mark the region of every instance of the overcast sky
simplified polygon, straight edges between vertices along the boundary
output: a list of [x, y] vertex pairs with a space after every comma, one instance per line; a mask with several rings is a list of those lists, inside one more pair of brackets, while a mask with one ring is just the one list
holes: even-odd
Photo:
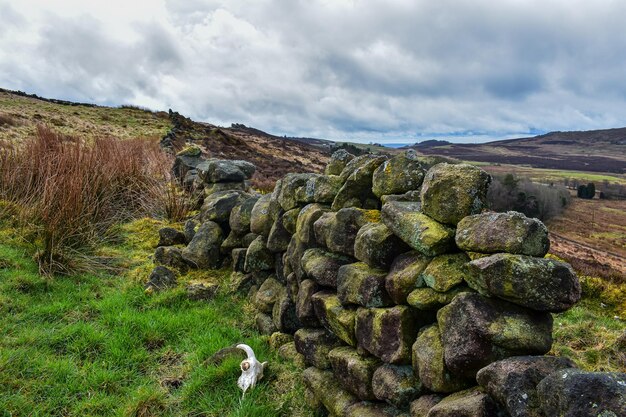
[[463, 141], [522, 136], [554, 130], [580, 130], [626, 126], [626, 1], [473, 0], [469, 1], [429, 0], [122, 0], [0, 0], [0, 86], [49, 97], [111, 105], [136, 104], [159, 110], [171, 108], [193, 118], [217, 124], [243, 123], [275, 134], [381, 142], [412, 142], [432, 138], [452, 138]]

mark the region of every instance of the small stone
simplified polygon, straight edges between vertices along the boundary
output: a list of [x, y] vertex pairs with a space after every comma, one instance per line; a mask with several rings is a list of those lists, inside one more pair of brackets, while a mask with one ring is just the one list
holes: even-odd
[[265, 335], [270, 335], [277, 331], [277, 330], [273, 323], [272, 317], [268, 314], [258, 312], [255, 318], [256, 325], [258, 330], [260, 334]]
[[183, 275], [188, 271], [188, 266], [183, 257], [182, 256], [182, 251], [180, 248], [171, 246], [161, 246], [156, 249], [154, 256], [154, 261], [157, 265], [161, 265], [173, 268], [179, 270]]
[[520, 212], [510, 211], [506, 213], [483, 213], [465, 217], [458, 223], [455, 239], [458, 247], [466, 251], [485, 253], [493, 253], [504, 252], [531, 256], [542, 257], [548, 252], [550, 244], [547, 227], [539, 219], [529, 218]]
[[401, 239], [394, 235], [390, 229], [382, 223], [368, 223], [361, 227], [358, 232], [355, 240], [354, 249], [355, 257], [359, 260], [374, 268], [387, 268], [399, 254], [406, 252], [410, 249]]
[[312, 300], [316, 315], [323, 326], [348, 345], [352, 346], [356, 346], [355, 325], [356, 309], [352, 307], [347, 307], [342, 305], [339, 299], [335, 294], [328, 291], [320, 291], [312, 296]]
[[392, 300], [397, 304], [406, 304], [408, 295], [417, 287], [421, 287], [425, 284], [421, 280], [421, 274], [429, 264], [432, 258], [424, 255], [417, 251], [412, 251], [400, 255], [394, 259], [389, 272], [386, 278], [385, 287]]
[[283, 227], [292, 235], [296, 233], [297, 220], [300, 212], [302, 208], [295, 208], [285, 212], [282, 217]]
[[269, 340], [269, 344], [272, 349], [277, 350], [284, 345], [289, 343], [293, 343], [294, 337], [290, 334], [280, 332], [276, 332], [271, 335]]
[[426, 173], [422, 186], [420, 196], [423, 213], [441, 223], [455, 225], [466, 216], [480, 213], [487, 205], [487, 191], [492, 177], [480, 168], [467, 164], [452, 164], [442, 163], [434, 166]]
[[397, 236], [411, 247], [427, 256], [434, 256], [448, 252], [454, 245], [454, 229], [439, 223], [421, 212], [419, 203], [403, 202], [389, 202], [382, 207], [382, 219], [385, 225]]
[[308, 279], [301, 282], [297, 295], [296, 308], [296, 313], [298, 318], [303, 325], [310, 327], [316, 327], [320, 325], [320, 323], [315, 312], [312, 300], [312, 296], [319, 291], [319, 286], [312, 280]]
[[286, 291], [282, 291], [275, 303], [274, 303], [272, 315], [275, 327], [280, 331], [285, 333], [292, 334], [298, 329], [302, 327], [302, 326], [296, 314], [296, 306], [289, 297]]
[[377, 358], [371, 357], [362, 357], [353, 347], [338, 347], [330, 351], [329, 358], [336, 378], [344, 388], [362, 400], [376, 400], [372, 388], [372, 379], [374, 372], [381, 363]]
[[267, 248], [272, 252], [276, 253], [281, 252], [285, 252], [288, 246], [291, 239], [291, 234], [284, 228], [282, 219], [282, 215], [280, 215], [273, 224], [267, 239]]
[[176, 286], [176, 277], [174, 273], [166, 267], [162, 266], [156, 266], [152, 271], [144, 288], [147, 291], [160, 291], [165, 289], [172, 288]]
[[469, 263], [471, 273], [466, 279], [469, 286], [484, 295], [495, 296], [513, 303], [539, 311], [562, 312], [573, 306], [581, 298], [581, 288], [577, 277], [569, 264], [550, 259], [500, 253], [473, 261]]
[[283, 359], [292, 361], [298, 368], [304, 369], [306, 366], [304, 356], [296, 350], [295, 342], [291, 341], [291, 342], [284, 344], [278, 348], [278, 356]]
[[159, 230], [159, 241], [157, 245], [158, 247], [165, 246], [173, 246], [179, 244], [185, 244], [186, 242], [185, 238], [185, 234], [176, 229], [170, 227], [166, 227]]
[[467, 264], [470, 260], [468, 256], [464, 253], [451, 254], [441, 255], [434, 258], [423, 272], [421, 278], [427, 286], [439, 292], [446, 292], [463, 282], [468, 273]]
[[372, 268], [362, 262], [340, 266], [337, 276], [337, 294], [342, 304], [354, 304], [366, 307], [383, 307], [391, 305], [392, 301], [386, 291], [385, 286], [386, 271], [379, 269]]
[[276, 301], [278, 300], [285, 289], [275, 278], [270, 277], [263, 282], [255, 296], [254, 301], [255, 306], [262, 312], [267, 313], [272, 313], [273, 307]]
[[197, 230], [201, 224], [197, 219], [190, 219], [185, 222], [184, 226], [185, 244], [189, 244], [193, 238]]
[[328, 356], [330, 351], [343, 343], [327, 330], [323, 329], [302, 328], [295, 332], [294, 340], [297, 351], [304, 356], [306, 363], [320, 369], [329, 369], [331, 366]]
[[209, 301], [213, 299], [216, 295], [219, 288], [219, 285], [215, 283], [202, 280], [192, 280], [187, 284], [186, 288], [187, 296], [190, 300], [199, 301]]
[[296, 235], [300, 241], [306, 244], [311, 244], [315, 243], [314, 224], [324, 213], [328, 211], [328, 207], [318, 204], [310, 204], [302, 208], [298, 216], [296, 227]]
[[245, 259], [247, 251], [247, 248], [236, 248], [231, 251], [232, 263], [232, 268], [234, 272], [241, 272], [241, 273], [245, 272]]

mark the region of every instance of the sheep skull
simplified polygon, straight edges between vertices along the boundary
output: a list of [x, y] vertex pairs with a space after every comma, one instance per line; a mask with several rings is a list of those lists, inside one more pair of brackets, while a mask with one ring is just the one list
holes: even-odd
[[254, 387], [258, 381], [262, 380], [264, 368], [267, 366], [267, 362], [262, 363], [258, 361], [251, 347], [245, 344], [238, 344], [236, 347], [244, 351], [247, 355], [247, 359], [245, 359], [241, 362], [240, 366], [242, 373], [238, 380], [238, 385], [242, 390], [244, 395], [247, 390]]

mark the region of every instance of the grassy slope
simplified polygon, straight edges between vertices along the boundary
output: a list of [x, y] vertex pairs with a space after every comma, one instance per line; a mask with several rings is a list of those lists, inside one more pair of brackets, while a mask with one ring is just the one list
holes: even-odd
[[[295, 366], [280, 359], [269, 349], [266, 338], [254, 331], [253, 319], [244, 314], [250, 310], [243, 296], [221, 293], [213, 302], [189, 301], [183, 289], [174, 289], [152, 296], [145, 294], [137, 277], [145, 278], [145, 272], [150, 268], [148, 258], [152, 251], [150, 242], [161, 225], [156, 222], [138, 221], [123, 230], [129, 238], [126, 244], [105, 250], [126, 257], [128, 272], [116, 276], [86, 275], [46, 279], [38, 276], [36, 266], [17, 244], [0, 244], [0, 313], [4, 319], [0, 322], [0, 415], [29, 416], [251, 416], [310, 415], [304, 406], [303, 392]], [[219, 366], [209, 365], [206, 360], [219, 349], [243, 341], [253, 347], [261, 359], [270, 361], [270, 369], [263, 383], [242, 401], [236, 382], [241, 358], [228, 359]], [[206, 272], [205, 279], [223, 281], [229, 276], [225, 271]], [[177, 389], [167, 381], [183, 382]]]

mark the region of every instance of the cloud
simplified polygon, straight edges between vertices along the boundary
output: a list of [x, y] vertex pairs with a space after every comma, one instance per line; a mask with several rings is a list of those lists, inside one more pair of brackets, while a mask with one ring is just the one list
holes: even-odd
[[225, 124], [240, 122], [280, 134], [377, 141], [448, 136], [475, 141], [475, 131], [489, 137], [504, 137], [534, 131], [588, 129], [621, 126], [626, 108], [626, 58], [621, 16], [626, 15], [626, 4], [615, 2], [588, 3], [582, 0], [548, 2], [507, 0], [503, 1], [323, 0], [271, 0], [248, 2], [241, 0], [208, 0], [136, 2], [125, 8], [121, 0], [104, 2], [50, 1], [43, 6], [34, 0], [0, 5], [0, 85], [56, 97], [116, 104], [132, 102], [153, 107], [176, 109], [196, 119]]

